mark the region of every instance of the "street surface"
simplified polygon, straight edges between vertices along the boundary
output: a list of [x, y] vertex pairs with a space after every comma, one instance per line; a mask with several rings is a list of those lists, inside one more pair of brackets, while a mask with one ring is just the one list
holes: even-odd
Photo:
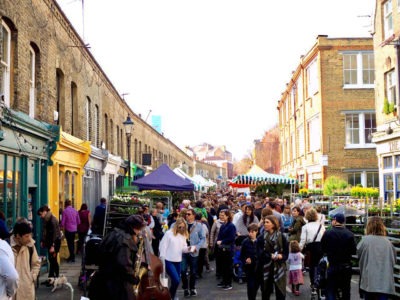
[[[77, 256], [76, 263], [69, 264], [64, 261], [61, 262], [60, 269], [60, 274], [64, 274], [72, 285], [74, 289], [74, 296], [72, 299], [69, 289], [65, 288], [58, 289], [52, 293], [51, 288], [40, 284], [36, 295], [38, 300], [80, 300], [83, 295], [83, 291], [78, 286], [78, 279], [81, 268], [80, 261], [81, 256]], [[217, 287], [218, 280], [216, 278], [214, 270], [209, 273], [203, 272], [203, 278], [197, 281], [197, 287], [198, 297], [191, 297], [192, 299], [215, 300], [238, 299], [247, 299], [246, 287], [246, 283], [240, 284], [236, 282], [233, 283], [233, 289], [226, 291]], [[296, 299], [300, 300], [311, 299], [310, 294], [309, 277], [307, 272], [304, 277], [305, 281], [304, 285], [300, 287], [301, 296], [296, 296], [292, 294], [288, 286], [286, 299]], [[360, 299], [358, 291], [358, 275], [353, 275], [352, 280], [352, 292], [351, 299], [355, 300]], [[179, 286], [177, 294], [180, 300], [187, 299], [183, 295], [183, 290]], [[39, 284], [47, 278], [46, 269], [45, 268], [39, 280]], [[259, 290], [257, 299], [261, 299], [261, 293]], [[214, 269], [214, 260], [210, 263]], [[276, 299], [273, 295], [270, 299]], [[111, 299], [115, 300], [119, 299]]]

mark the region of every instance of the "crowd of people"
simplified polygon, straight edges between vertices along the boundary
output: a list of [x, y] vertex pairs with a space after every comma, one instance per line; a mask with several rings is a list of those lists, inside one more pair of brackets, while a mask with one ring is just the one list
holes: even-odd
[[[365, 299], [374, 299], [378, 296], [382, 299], [389, 299], [395, 294], [393, 271], [396, 256], [393, 245], [386, 237], [386, 231], [381, 219], [376, 217], [370, 218], [366, 226], [366, 235], [357, 246], [353, 233], [345, 227], [345, 216], [339, 213], [333, 217], [330, 228], [326, 230], [325, 217], [318, 208], [305, 201], [299, 199], [292, 203], [288, 203], [283, 199], [260, 199], [243, 195], [236, 198], [230, 195], [223, 196], [207, 195], [196, 201], [185, 200], [169, 214], [165, 214], [161, 203], [157, 204], [155, 210], [149, 213], [145, 205], [139, 212], [145, 223], [141, 234], [153, 244], [151, 251], [163, 261], [169, 278], [169, 292], [172, 299], [176, 299], [177, 290], [180, 284], [185, 298], [203, 294], [197, 288], [197, 281], [201, 280], [204, 266], [207, 272], [213, 271], [207, 258], [215, 258], [215, 275], [219, 280], [215, 287], [224, 290], [233, 290], [234, 262], [238, 245], [240, 250], [238, 257], [247, 286], [248, 299], [255, 299], [260, 290], [262, 299], [270, 299], [271, 295], [275, 294], [276, 299], [285, 299], [287, 285], [291, 288], [292, 293], [297, 296], [301, 294], [301, 287], [304, 283], [304, 272], [309, 271], [312, 293], [317, 291], [319, 279], [316, 273], [323, 254], [329, 262], [326, 281], [324, 288], [326, 299], [351, 299], [351, 261], [353, 255], [358, 254], [360, 261], [360, 291]], [[377, 270], [385, 272], [386, 284], [380, 284], [378, 279], [371, 283], [379, 273], [368, 271], [372, 253], [378, 255], [376, 251], [380, 251], [384, 264], [374, 261]], [[153, 234], [155, 223], [169, 229], [161, 234]], [[241, 284], [241, 272], [235, 274]], [[155, 244], [155, 239], [161, 239]]]
[[[304, 283], [304, 272], [309, 271], [312, 294], [321, 287], [317, 269], [323, 256], [329, 261], [324, 289], [327, 299], [351, 299], [352, 256], [358, 254], [360, 271], [360, 291], [365, 299], [391, 299], [395, 293], [393, 270], [396, 259], [396, 250], [386, 236], [387, 232], [382, 220], [378, 217], [369, 218], [366, 225], [365, 235], [357, 245], [353, 233], [346, 228], [344, 214], [333, 215], [331, 226], [326, 229], [325, 218], [319, 208], [299, 199], [290, 204], [284, 199], [261, 198], [250, 196], [219, 195], [215, 193], [203, 195], [198, 201], [183, 200], [172, 212], [167, 212], [162, 203], [157, 203], [153, 209], [143, 204], [138, 213], [127, 218], [104, 236], [99, 249], [99, 269], [92, 281], [89, 292], [90, 299], [135, 299], [144, 276], [150, 276], [153, 262], [147, 252], [161, 261], [169, 278], [169, 297], [176, 300], [177, 289], [181, 285], [184, 297], [192, 297], [202, 294], [197, 288], [197, 283], [203, 276], [203, 272], [215, 272], [218, 281], [215, 287], [226, 291], [233, 289], [233, 277], [237, 277], [239, 283], [246, 281], [248, 299], [255, 300], [259, 291], [263, 300], [275, 295], [276, 299], [285, 299], [287, 285], [295, 296], [301, 295], [301, 287]], [[19, 219], [10, 234], [0, 220], [0, 257], [0, 299], [35, 299], [34, 284], [41, 266], [32, 235], [32, 227], [26, 219]], [[58, 255], [63, 232], [66, 236], [69, 252], [68, 262], [74, 261], [76, 252], [82, 251], [83, 240], [90, 228], [103, 235], [106, 203], [104, 197], [94, 213], [93, 221], [85, 203], [78, 212], [66, 201], [61, 224], [46, 205], [38, 209], [38, 215], [42, 218], [43, 226], [40, 247], [46, 249], [50, 266], [49, 277], [59, 277]], [[75, 239], [77, 232], [79, 236], [78, 249], [74, 249], [71, 236]], [[215, 270], [211, 268], [209, 259], [215, 259]], [[236, 259], [241, 263], [235, 275]]]

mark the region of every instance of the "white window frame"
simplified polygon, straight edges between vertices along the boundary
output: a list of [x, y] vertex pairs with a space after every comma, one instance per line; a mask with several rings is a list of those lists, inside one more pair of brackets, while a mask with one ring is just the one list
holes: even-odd
[[4, 103], [6, 107], [10, 107], [10, 80], [11, 48], [11, 31], [4, 21], [1, 21], [1, 27], [3, 38], [3, 56], [0, 61], [0, 70], [2, 79], [1, 81], [2, 85], [0, 88], [0, 94], [4, 94]]
[[291, 138], [291, 144], [292, 148], [291, 146], [292, 151], [291, 156], [292, 156], [292, 160], [295, 160], [297, 158], [296, 147], [296, 138], [295, 133], [292, 133]]
[[[375, 148], [376, 146], [375, 144], [370, 141], [369, 143], [365, 136], [365, 118], [366, 114], [375, 114], [375, 112], [371, 111], [364, 111], [362, 112], [346, 112], [345, 115], [345, 149], [350, 149], [371, 148]], [[358, 118], [358, 122], [359, 126], [358, 128], [348, 127], [347, 118], [350, 116], [357, 118]], [[350, 133], [350, 131], [354, 131], [357, 130], [358, 132], [358, 139], [359, 143], [356, 143], [348, 142], [348, 137]], [[376, 132], [376, 128], [371, 130], [373, 131], [371, 132]], [[376, 115], [375, 117], [375, 127], [376, 125]]]
[[29, 87], [29, 115], [32, 119], [33, 118], [35, 117], [35, 110], [36, 94], [35, 90], [36, 74], [36, 54], [33, 48], [29, 46], [30, 60], [30, 64], [29, 66], [30, 70]]
[[386, 96], [389, 103], [395, 103], [393, 104], [397, 105], [397, 82], [396, 73], [394, 69], [391, 70], [385, 74], [385, 81], [386, 85], [385, 96]]
[[85, 104], [86, 112], [86, 140], [91, 141], [91, 121], [91, 110], [90, 112], [91, 101], [89, 97], [86, 97], [86, 106]]
[[[341, 53], [343, 54], [343, 88], [374, 88], [374, 75], [375, 70], [374, 66], [368, 65], [364, 70], [363, 58], [366, 56], [374, 55], [372, 51], [359, 51], [357, 52], [351, 51]], [[351, 64], [348, 66], [345, 65], [346, 61], [346, 55], [347, 57], [351, 56], [355, 61], [356, 66], [353, 69]], [[370, 79], [370, 83], [363, 83], [363, 75], [366, 71], [371, 74]], [[355, 83], [349, 82], [351, 83], [345, 83], [349, 77], [352, 78], [351, 74], [355, 72], [356, 72], [355, 79]]]
[[384, 22], [384, 39], [386, 39], [393, 35], [393, 13], [392, 0], [388, 0], [383, 4]]
[[297, 97], [297, 107], [301, 107], [303, 103], [303, 86], [301, 78], [301, 76], [300, 76], [296, 83]]
[[297, 129], [298, 145], [298, 153], [299, 157], [303, 156], [305, 152], [304, 137], [304, 127], [302, 123], [301, 125], [299, 125]]
[[320, 123], [319, 116], [316, 116], [308, 120], [307, 124], [308, 130], [308, 151], [311, 152], [315, 152], [321, 149], [321, 140]]
[[94, 138], [94, 144], [97, 148], [99, 145], [99, 109], [97, 105], [93, 106], [95, 107], [93, 125], [94, 123], [94, 132], [93, 130]]
[[317, 58], [315, 58], [308, 66], [306, 70], [307, 78], [307, 96], [308, 98], [311, 97], [318, 92], [318, 77], [317, 62]]
[[295, 86], [292, 86], [290, 95], [291, 101], [291, 109], [292, 117], [295, 113], [296, 109], [296, 90]]

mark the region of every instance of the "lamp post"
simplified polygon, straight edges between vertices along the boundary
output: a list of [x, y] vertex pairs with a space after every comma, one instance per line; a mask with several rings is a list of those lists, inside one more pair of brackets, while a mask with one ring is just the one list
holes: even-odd
[[129, 113], [127, 117], [127, 118], [123, 123], [124, 126], [127, 139], [128, 165], [128, 184], [130, 187], [131, 183], [131, 153], [130, 149], [131, 145], [131, 137], [134, 123], [133, 122], [131, 119]]

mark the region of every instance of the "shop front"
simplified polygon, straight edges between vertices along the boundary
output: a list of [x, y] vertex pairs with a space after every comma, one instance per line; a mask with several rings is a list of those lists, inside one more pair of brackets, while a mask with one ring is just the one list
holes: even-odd
[[107, 152], [107, 156], [105, 161], [105, 165], [103, 170], [102, 183], [102, 197], [104, 197], [109, 200], [111, 200], [112, 194], [113, 196], [115, 191], [117, 180], [119, 176], [119, 172], [122, 161], [121, 157], [119, 156], [115, 156]]
[[90, 141], [84, 141], [62, 131], [60, 131], [60, 134], [56, 149], [51, 157], [52, 164], [49, 168], [49, 198], [48, 205], [55, 216], [60, 219], [60, 215], [64, 207], [64, 202], [68, 199], [72, 201], [72, 206], [78, 210], [82, 204], [83, 186], [83, 177], [85, 173], [84, 167], [88, 160], [91, 152]]
[[83, 198], [82, 203], [86, 203], [90, 212], [93, 214], [96, 206], [102, 196], [102, 178], [103, 168], [107, 156], [102, 150], [95, 147], [91, 146], [91, 151], [89, 159], [84, 168], [83, 187]]
[[58, 134], [58, 126], [48, 124], [31, 119], [28, 115], [8, 109], [4, 109], [0, 130], [0, 210], [4, 212], [8, 228], [12, 228], [18, 218], [22, 217], [27, 219], [32, 222], [34, 229], [34, 238], [38, 241], [40, 234], [40, 220], [36, 213], [37, 209], [42, 205], [47, 204], [48, 197], [47, 167], [49, 163], [49, 156], [55, 148], [55, 145]]
[[379, 175], [380, 197], [382, 197], [385, 202], [390, 202], [399, 198], [400, 198], [400, 137], [393, 135], [393, 138], [389, 140], [376, 140], [376, 148], [378, 160], [379, 171]]

